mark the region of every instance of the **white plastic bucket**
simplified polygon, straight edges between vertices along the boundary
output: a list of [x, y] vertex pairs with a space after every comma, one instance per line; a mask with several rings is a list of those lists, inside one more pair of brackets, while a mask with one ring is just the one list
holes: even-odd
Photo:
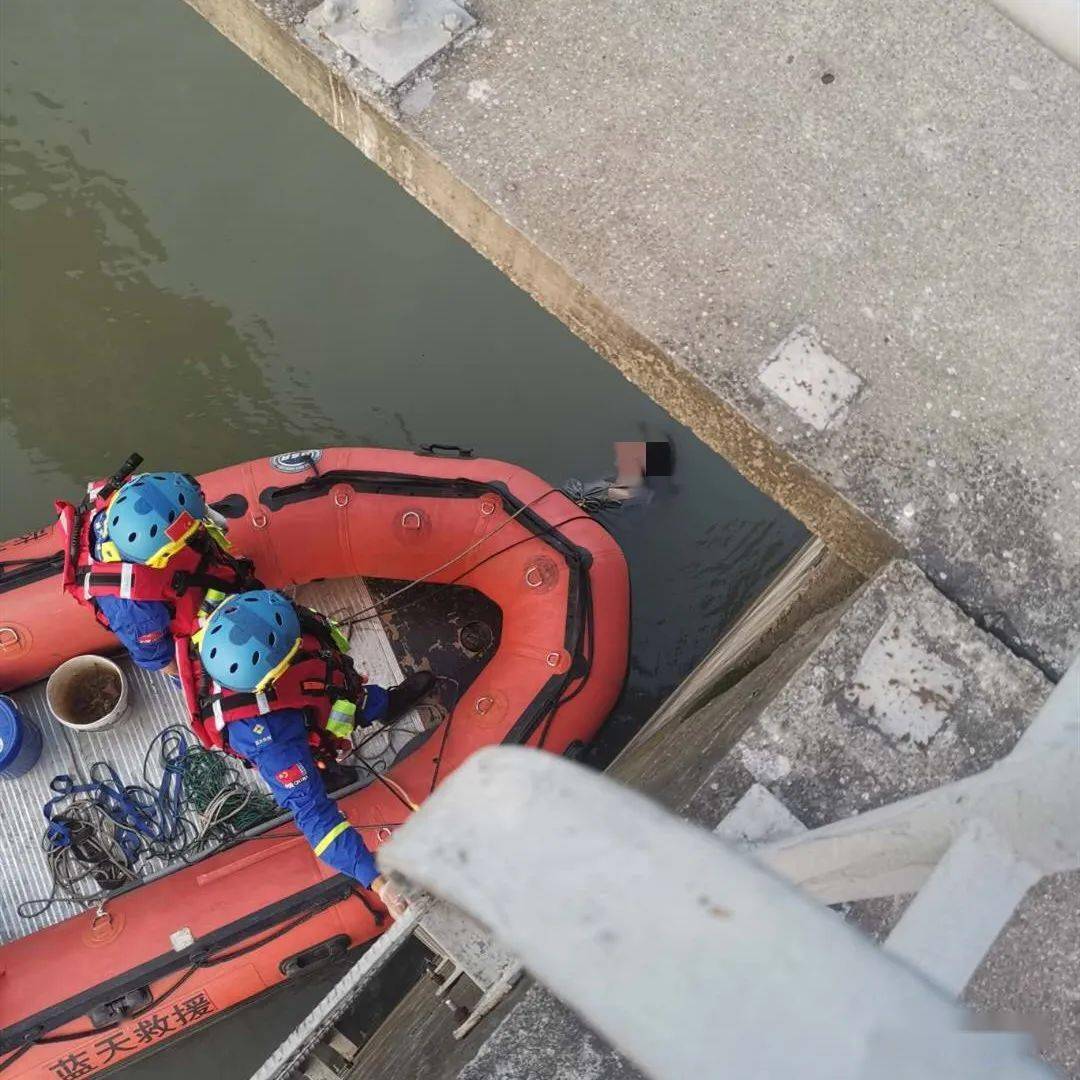
[[[76, 731], [92, 731], [111, 727], [123, 716], [128, 706], [128, 688], [121, 669], [111, 660], [97, 655], [85, 655], [72, 658], [61, 664], [49, 678], [46, 687], [46, 698], [51, 713], [59, 722]], [[111, 708], [102, 714], [98, 704], [112, 695], [104, 695], [105, 687], [113, 678], [119, 682], [119, 694]]]

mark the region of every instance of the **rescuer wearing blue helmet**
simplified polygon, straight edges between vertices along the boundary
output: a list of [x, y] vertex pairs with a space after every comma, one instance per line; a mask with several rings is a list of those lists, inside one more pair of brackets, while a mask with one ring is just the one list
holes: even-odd
[[193, 699], [200, 703], [200, 725], [216, 735], [213, 741], [254, 764], [279, 804], [290, 812], [317, 855], [336, 870], [377, 891], [394, 915], [401, 911], [400, 901], [377, 871], [372, 854], [329, 795], [312, 749], [330, 744], [352, 749], [349, 739], [355, 726], [394, 720], [427, 694], [435, 683], [430, 672], [414, 672], [396, 687], [386, 689], [363, 681], [354, 670], [345, 639], [328, 620], [268, 589], [236, 595], [221, 604], [196, 636], [201, 675], [196, 675]]
[[57, 504], [69, 542], [65, 555], [64, 589], [116, 635], [139, 667], [176, 677], [174, 639], [192, 635], [217, 603], [229, 593], [258, 584], [251, 575], [251, 564], [228, 554], [225, 535], [194, 478], [180, 472], [135, 475], [121, 484], [115, 480], [91, 489], [83, 505]]

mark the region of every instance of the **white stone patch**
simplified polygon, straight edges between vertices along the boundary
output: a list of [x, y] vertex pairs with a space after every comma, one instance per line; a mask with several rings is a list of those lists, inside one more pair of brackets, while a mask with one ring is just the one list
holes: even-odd
[[185, 926], [177, 930], [170, 934], [170, 943], [174, 952], [181, 952], [191, 947], [195, 942], [195, 938], [190, 928]]
[[788, 775], [791, 770], [791, 762], [785, 755], [762, 748], [756, 748], [745, 746], [739, 746], [740, 756], [743, 765], [759, 783], [767, 783], [777, 781]]
[[467, 91], [467, 97], [470, 102], [485, 103], [491, 98], [493, 92], [491, 84], [486, 80], [473, 80], [468, 84]]
[[806, 831], [806, 826], [795, 817], [778, 798], [773, 795], [762, 784], [754, 783], [713, 831], [716, 836], [741, 847], [749, 847], [790, 837]]
[[942, 658], [929, 651], [920, 641], [921, 634], [908, 618], [894, 614], [889, 616], [862, 656], [850, 687], [844, 692], [846, 699], [867, 714], [872, 724], [885, 734], [897, 740], [908, 740], [925, 747], [946, 721], [962, 690], [962, 674]]
[[820, 430], [841, 423], [851, 402], [859, 391], [863, 381], [858, 375], [827, 352], [813, 327], [801, 324], [769, 355], [769, 361], [759, 374], [759, 380], [805, 422]]
[[406, 19], [398, 6], [357, 4], [354, 0], [324, 0], [307, 13], [303, 26], [306, 32], [340, 50], [376, 76], [389, 87], [397, 87], [422, 65], [440, 53], [464, 32], [475, 25], [475, 18], [454, 0], [410, 0]]

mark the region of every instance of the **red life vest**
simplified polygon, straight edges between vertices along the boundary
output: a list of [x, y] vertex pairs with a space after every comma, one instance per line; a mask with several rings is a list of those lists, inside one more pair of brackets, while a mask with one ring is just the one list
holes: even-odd
[[94, 516], [108, 507], [92, 484], [88, 500], [80, 508], [61, 500], [55, 503], [65, 543], [62, 588], [81, 605], [92, 610], [100, 623], [108, 628], [108, 623], [93, 600], [100, 596], [113, 596], [136, 601], [158, 601], [166, 603], [171, 613], [169, 628], [175, 639], [190, 637], [198, 628], [200, 613], [208, 588], [231, 593], [256, 586], [249, 561], [229, 556], [204, 529], [200, 529], [186, 546], [173, 556], [166, 567], [156, 568], [128, 562], [101, 562], [94, 560], [92, 529]]
[[364, 695], [363, 677], [356, 672], [351, 659], [333, 640], [329, 625], [317, 613], [298, 607], [303, 632], [300, 647], [285, 672], [265, 691], [254, 693], [229, 690], [210, 680], [203, 670], [194, 645], [189, 642], [177, 649], [178, 669], [192, 728], [204, 747], [228, 750], [227, 725], [231, 722], [249, 719], [281, 709], [303, 710], [314, 748], [331, 750], [337, 745], [348, 746], [347, 740], [338, 741], [327, 730], [327, 723], [336, 706], [344, 702], [350, 709]]

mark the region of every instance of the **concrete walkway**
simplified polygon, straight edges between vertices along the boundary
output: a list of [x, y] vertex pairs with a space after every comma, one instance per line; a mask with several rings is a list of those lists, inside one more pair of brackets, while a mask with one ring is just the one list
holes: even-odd
[[1077, 301], [1080, 200], [1080, 76], [981, 0], [782, 0], [767, 5], [683, 0], [519, 3], [514, 0], [469, 0], [480, 26], [398, 92], [388, 92], [304, 21], [312, 0], [188, 0], [318, 112], [662, 404], [865, 572], [902, 549], [949, 595], [1017, 649], [1057, 675], [1080, 644], [1080, 305]]

